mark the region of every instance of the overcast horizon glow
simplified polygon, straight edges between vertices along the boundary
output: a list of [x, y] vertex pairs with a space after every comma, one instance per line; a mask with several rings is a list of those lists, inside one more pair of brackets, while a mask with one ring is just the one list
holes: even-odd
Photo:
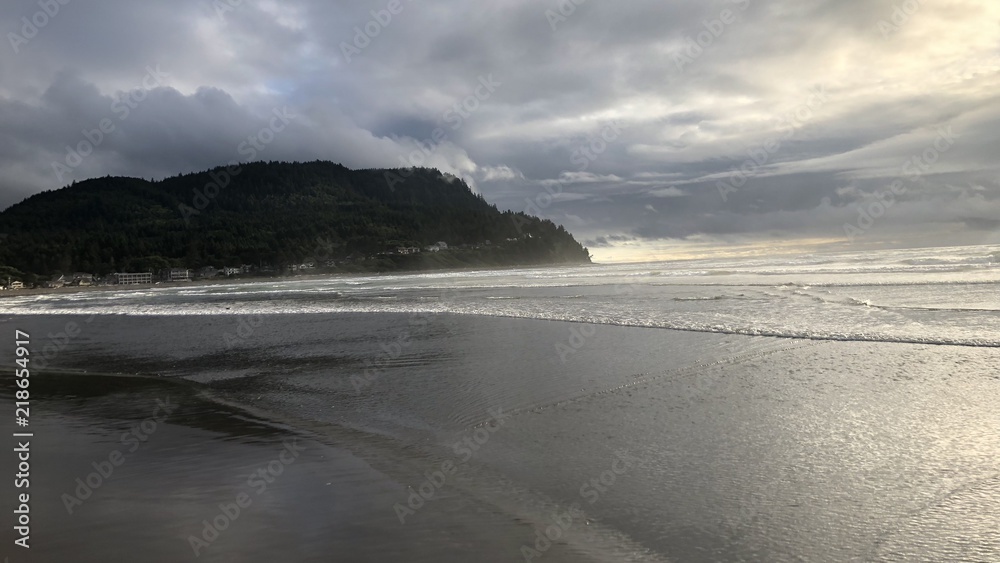
[[[396, 0], [341, 2], [255, 0], [102, 2], [15, 0], [0, 11], [0, 76], [0, 209], [38, 192], [96, 176], [124, 175], [158, 179], [242, 160], [331, 160], [352, 168], [430, 166], [460, 176], [497, 207], [531, 212], [561, 223], [604, 262], [734, 253], [1000, 243], [1000, 4], [983, 0], [703, 1], [501, 1], [475, 5], [449, 0], [431, 3]], [[270, 141], [250, 151], [244, 142], [284, 108], [296, 117]], [[84, 141], [94, 150], [78, 161], [67, 152]]]

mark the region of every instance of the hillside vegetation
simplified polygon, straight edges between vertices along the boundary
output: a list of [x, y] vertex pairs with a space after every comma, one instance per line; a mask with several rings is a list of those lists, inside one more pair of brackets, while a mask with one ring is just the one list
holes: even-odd
[[[351, 170], [333, 162], [301, 163], [259, 162], [169, 178], [156, 182], [124, 177], [96, 178], [32, 196], [0, 213], [0, 231], [3, 235], [0, 264], [4, 271], [42, 276], [79, 271], [101, 275], [118, 271], [155, 271], [168, 267], [196, 268], [246, 264], [280, 267], [310, 260], [324, 261], [347, 271], [527, 265], [589, 262], [589, 253], [561, 226], [520, 213], [502, 212], [475, 193], [461, 180], [432, 169], [398, 170]], [[398, 255], [398, 247], [425, 248], [440, 241], [448, 243], [447, 252]]]

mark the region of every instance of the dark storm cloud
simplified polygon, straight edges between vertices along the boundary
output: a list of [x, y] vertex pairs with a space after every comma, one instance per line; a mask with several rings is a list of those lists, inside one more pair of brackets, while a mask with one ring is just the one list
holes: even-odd
[[[298, 160], [331, 159], [352, 167], [426, 165], [459, 175], [500, 206], [548, 215], [598, 248], [660, 240], [787, 238], [842, 238], [847, 225], [933, 145], [942, 128], [951, 128], [955, 142], [924, 167], [865, 236], [897, 240], [910, 229], [938, 230], [951, 241], [977, 241], [995, 225], [1000, 177], [994, 153], [1000, 124], [996, 28], [1000, 7], [984, 1], [968, 0], [939, 4], [885, 0], [685, 1], [506, 1], [489, 3], [385, 1], [347, 2], [248, 0], [67, 3], [32, 34], [24, 25], [40, 8], [34, 1], [16, 0], [0, 13], [6, 43], [0, 51], [0, 207], [74, 180], [108, 174], [161, 177], [249, 158]], [[296, 116], [257, 151], [240, 148], [272, 123], [276, 111]], [[111, 128], [74, 167], [71, 154], [103, 121]]]

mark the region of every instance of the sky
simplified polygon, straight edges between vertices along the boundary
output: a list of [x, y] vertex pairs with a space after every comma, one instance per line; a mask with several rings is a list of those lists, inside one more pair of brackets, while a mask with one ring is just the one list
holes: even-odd
[[157, 179], [247, 160], [331, 160], [352, 168], [429, 166], [460, 176], [497, 207], [529, 212], [563, 225], [604, 262], [708, 255], [1000, 243], [1000, 3], [990, 0], [555, 0], [471, 2], [270, 0], [7, 0], [0, 13], [0, 209], [38, 192], [106, 174]]

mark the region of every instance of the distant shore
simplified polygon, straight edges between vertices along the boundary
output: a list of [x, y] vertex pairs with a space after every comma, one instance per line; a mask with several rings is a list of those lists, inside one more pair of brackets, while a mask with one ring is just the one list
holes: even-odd
[[335, 272], [288, 275], [203, 279], [181, 282], [158, 282], [150, 284], [72, 286], [57, 288], [39, 288], [8, 290], [0, 290], [0, 299], [5, 298], [29, 295], [56, 294], [71, 294], [96, 291], [121, 291], [157, 288], [207, 286], [263, 282], [274, 282], [322, 279], [425, 274], [455, 272], [524, 270], [590, 266], [599, 265], [592, 263], [558, 263], [554, 264], [515, 265], [509, 266], [402, 270], [362, 272]]
[[[121, 284], [78, 286], [68, 286], [57, 288], [37, 288], [0, 291], [0, 298], [28, 295], [53, 294], [71, 294], [98, 291], [113, 291], [136, 290], [163, 287], [175, 287], [202, 286], [249, 283], [279, 279], [291, 279], [289, 278], [277, 278], [255, 277], [253, 278], [222, 278], [195, 280], [184, 282], [161, 282], [150, 284]], [[319, 274], [306, 276], [297, 276], [294, 278], [311, 279], [334, 276], [338, 274]]]

